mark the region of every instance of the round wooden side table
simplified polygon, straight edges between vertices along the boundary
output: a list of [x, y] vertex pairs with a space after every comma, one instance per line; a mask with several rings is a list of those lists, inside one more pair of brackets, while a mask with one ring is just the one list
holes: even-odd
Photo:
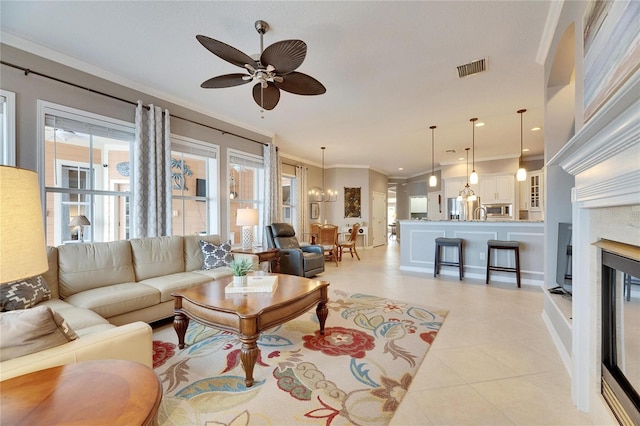
[[160, 381], [151, 368], [136, 362], [120, 360], [96, 360], [60, 366], [34, 372], [6, 380], [0, 383], [0, 411], [2, 418], [2, 424], [15, 425], [157, 425], [157, 413], [162, 397], [162, 389]]

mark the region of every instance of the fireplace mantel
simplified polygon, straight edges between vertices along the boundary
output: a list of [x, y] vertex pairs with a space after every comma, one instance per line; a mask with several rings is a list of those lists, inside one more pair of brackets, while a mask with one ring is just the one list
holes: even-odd
[[573, 262], [573, 282], [582, 284], [573, 288], [572, 304], [573, 308], [571, 361], [572, 395], [578, 409], [594, 414], [596, 418], [603, 419], [611, 413], [600, 394], [601, 378], [601, 317], [599, 313], [601, 300], [601, 268], [599, 264], [599, 249], [591, 244], [603, 238], [635, 245], [640, 241], [640, 95], [640, 71], [636, 71], [624, 85], [565, 145], [556, 155], [547, 162], [547, 166], [559, 166], [574, 177], [575, 183], [572, 190]]

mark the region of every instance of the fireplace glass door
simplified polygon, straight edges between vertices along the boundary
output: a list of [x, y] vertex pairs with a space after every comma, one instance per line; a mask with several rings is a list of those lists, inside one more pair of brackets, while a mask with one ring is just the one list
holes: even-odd
[[640, 261], [609, 252], [602, 251], [602, 363], [603, 395], [611, 407], [621, 424], [640, 424]]

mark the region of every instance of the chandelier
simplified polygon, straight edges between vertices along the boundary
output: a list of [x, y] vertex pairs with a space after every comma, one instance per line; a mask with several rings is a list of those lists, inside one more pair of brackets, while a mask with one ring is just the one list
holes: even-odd
[[326, 147], [321, 147], [322, 153], [322, 188], [316, 187], [311, 188], [309, 192], [309, 198], [311, 202], [337, 202], [337, 191], [330, 189], [326, 189], [325, 182], [325, 172], [324, 161], [325, 151]]
[[467, 201], [476, 201], [477, 197], [474, 191], [470, 187], [468, 180], [468, 156], [470, 148], [468, 147], [464, 149], [467, 151], [466, 170], [467, 181], [463, 189], [459, 193], [457, 199]]

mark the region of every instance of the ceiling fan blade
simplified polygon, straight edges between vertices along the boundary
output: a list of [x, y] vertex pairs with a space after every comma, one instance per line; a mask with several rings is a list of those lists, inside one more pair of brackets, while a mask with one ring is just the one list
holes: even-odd
[[282, 75], [290, 73], [299, 67], [306, 57], [307, 47], [306, 43], [301, 40], [284, 40], [275, 43], [266, 48], [262, 53], [260, 61], [265, 66], [270, 65], [274, 67], [278, 75]]
[[271, 110], [275, 108], [279, 101], [280, 97], [280, 90], [272, 83], [268, 83], [267, 87], [263, 89], [260, 83], [257, 83], [253, 88], [253, 96], [256, 103], [262, 108], [267, 110]]
[[251, 79], [247, 80], [243, 79], [248, 75], [239, 73], [235, 73], [233, 74], [229, 74], [217, 76], [209, 79], [202, 83], [201, 86], [203, 88], [224, 88], [237, 86], [248, 83], [252, 80]]
[[251, 57], [231, 46], [219, 41], [203, 35], [197, 35], [196, 38], [206, 49], [220, 58], [236, 66], [244, 68], [246, 63], [255, 68], [258, 64]]
[[310, 76], [299, 72], [292, 72], [283, 76], [283, 81], [274, 83], [276, 87], [277, 87], [288, 92], [300, 95], [318, 95], [326, 93], [326, 89], [322, 83]]

